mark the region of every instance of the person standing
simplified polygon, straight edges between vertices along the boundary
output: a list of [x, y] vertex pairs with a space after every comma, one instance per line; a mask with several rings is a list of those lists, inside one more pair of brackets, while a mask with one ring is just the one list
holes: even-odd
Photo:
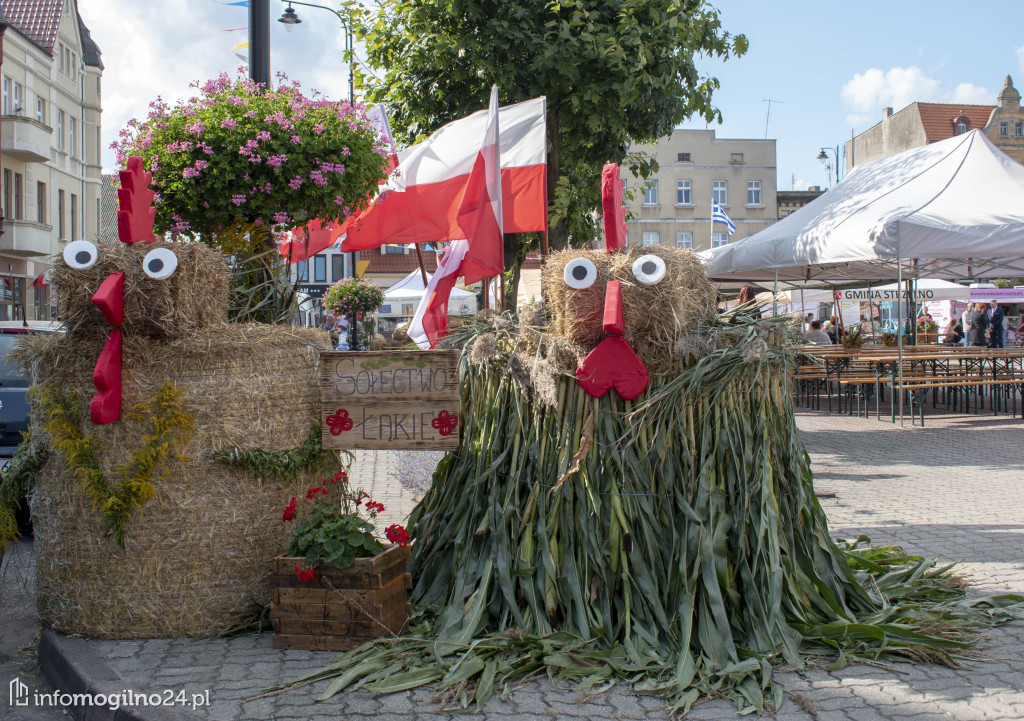
[[984, 347], [986, 344], [986, 331], [988, 326], [987, 313], [987, 305], [983, 303], [976, 305], [973, 311], [969, 311], [969, 321], [970, 329], [967, 335], [967, 346]]
[[962, 344], [965, 346], [969, 345], [969, 338], [971, 326], [970, 325], [970, 318], [972, 313], [975, 309], [975, 303], [969, 303], [966, 310], [962, 313], [961, 318], [963, 339]]
[[[741, 289], [737, 299], [737, 305], [742, 306], [747, 304], [751, 304], [755, 302], [756, 290], [752, 285], [746, 284]], [[755, 305], [751, 307], [748, 315], [756, 319], [761, 319], [761, 309]]]
[[1003, 310], [995, 299], [992, 299], [991, 307], [986, 315], [989, 327], [989, 340], [988, 347], [993, 348], [1004, 348], [1004, 330], [1003, 326], [1005, 314]]

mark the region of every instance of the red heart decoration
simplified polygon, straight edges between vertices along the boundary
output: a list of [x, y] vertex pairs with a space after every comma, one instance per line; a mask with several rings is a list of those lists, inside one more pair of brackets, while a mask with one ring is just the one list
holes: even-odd
[[602, 397], [610, 388], [615, 388], [621, 397], [629, 401], [642, 394], [650, 381], [647, 369], [626, 340], [618, 336], [611, 336], [602, 341], [584, 360], [576, 372], [577, 381], [586, 393], [594, 397]]

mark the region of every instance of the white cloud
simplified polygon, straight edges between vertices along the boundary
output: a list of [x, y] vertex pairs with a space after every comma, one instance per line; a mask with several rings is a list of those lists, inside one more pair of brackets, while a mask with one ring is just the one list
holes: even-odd
[[792, 189], [798, 191], [803, 191], [807, 190], [810, 184], [805, 178], [800, 178], [793, 181], [792, 185]]
[[[961, 83], [954, 88], [947, 88], [937, 79], [928, 75], [918, 66], [894, 67], [886, 71], [873, 67], [862, 73], [855, 74], [842, 88], [841, 95], [852, 113], [846, 117], [847, 124], [855, 126], [881, 119], [881, 108], [892, 107], [897, 111], [915, 101], [990, 104], [995, 102], [995, 94], [986, 88], [969, 83]], [[1019, 59], [1024, 63], [1024, 45], [1017, 50]]]
[[[188, 84], [196, 80], [205, 81], [225, 71], [232, 75], [241, 62], [229, 51], [232, 46], [248, 39], [246, 30], [224, 32], [229, 29], [249, 25], [245, 8], [180, 0], [164, 0], [160, 3], [138, 2], [134, 0], [92, 0], [79, 8], [83, 19], [100, 49], [105, 69], [103, 75], [103, 165], [106, 172], [114, 171], [114, 154], [107, 148], [131, 117], [145, 117], [149, 103], [158, 96], [171, 103], [195, 94]], [[292, 33], [286, 33], [274, 14], [271, 19], [271, 74], [283, 70], [291, 78], [300, 80], [306, 94], [315, 88], [331, 98], [347, 98], [347, 69], [342, 60], [343, 38], [339, 23], [325, 12], [310, 9], [307, 14], [300, 13], [304, 22]]]

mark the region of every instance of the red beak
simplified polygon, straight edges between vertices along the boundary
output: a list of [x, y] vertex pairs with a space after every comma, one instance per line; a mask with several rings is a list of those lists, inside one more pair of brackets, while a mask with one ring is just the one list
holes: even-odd
[[120, 327], [123, 323], [124, 297], [124, 285], [125, 275], [122, 271], [110, 275], [105, 279], [91, 298], [91, 302], [99, 308], [108, 324], [116, 328]]
[[119, 272], [110, 275], [105, 279], [90, 300], [99, 308], [106, 321], [113, 327], [94, 368], [93, 381], [97, 390], [90, 407], [90, 419], [94, 425], [103, 425], [120, 419], [122, 398], [122, 334], [119, 328], [123, 324], [124, 308], [124, 287], [125, 273]]
[[621, 284], [619, 280], [608, 280], [606, 287], [606, 291], [603, 322], [603, 330], [609, 334], [620, 335], [624, 334], [624, 321], [622, 299]]

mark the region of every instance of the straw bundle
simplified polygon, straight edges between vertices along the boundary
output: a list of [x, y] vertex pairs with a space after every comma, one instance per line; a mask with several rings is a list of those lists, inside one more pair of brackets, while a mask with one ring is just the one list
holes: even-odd
[[[665, 373], [673, 369], [672, 349], [674, 341], [686, 326], [714, 315], [716, 292], [697, 259], [690, 251], [653, 246], [648, 247], [630, 247], [622, 251], [611, 253], [569, 249], [552, 255], [542, 270], [546, 301], [553, 319], [552, 334], [584, 346], [588, 351], [606, 336], [602, 324], [607, 280], [621, 281], [626, 338], [651, 373]], [[597, 279], [589, 288], [572, 289], [564, 282], [563, 271], [567, 262], [578, 257], [588, 257], [597, 267]], [[655, 285], [644, 285], [637, 281], [632, 272], [633, 262], [643, 255], [655, 255], [665, 260], [667, 275]]]
[[[243, 475], [212, 459], [215, 452], [258, 447], [275, 452], [302, 446], [315, 422], [319, 393], [317, 353], [328, 341], [326, 332], [257, 325], [224, 326], [200, 328], [187, 337], [165, 342], [151, 337], [125, 336], [122, 406], [127, 410], [148, 402], [168, 378], [183, 394], [186, 410], [194, 416], [194, 430], [177, 459], [173, 453], [161, 462], [162, 476], [154, 477], [155, 494], [131, 513], [123, 550], [103, 534], [103, 520], [63, 455], [55, 451], [37, 477], [32, 506], [36, 537], [39, 613], [45, 624], [61, 631], [99, 637], [209, 636], [222, 631], [255, 603], [268, 603], [268, 561], [285, 548], [285, 532], [280, 513], [295, 489], [271, 479]], [[77, 403], [84, 419], [93, 390], [91, 373], [103, 339], [86, 335], [82, 337], [37, 336], [27, 338], [17, 354], [36, 384], [56, 383], [67, 400]], [[97, 460], [110, 481], [121, 478], [126, 455], [141, 445], [147, 426], [127, 413], [121, 421], [100, 427], [83, 422], [81, 431], [98, 443]], [[31, 418], [35, 438], [51, 447], [38, 394], [32, 399]], [[301, 483], [315, 480], [302, 473]]]
[[[74, 269], [59, 261], [54, 267], [53, 284], [60, 306], [59, 318], [71, 336], [90, 335], [105, 337], [109, 329], [99, 310], [90, 299], [104, 279], [114, 272], [124, 272], [124, 320], [122, 328], [126, 336], [144, 336], [158, 338], [184, 337], [198, 328], [224, 323], [227, 311], [228, 268], [219, 253], [200, 243], [189, 243], [157, 241], [130, 245], [118, 242], [99, 244], [97, 262], [86, 270]], [[178, 258], [178, 267], [168, 279], [153, 280], [143, 272], [142, 264], [146, 254], [157, 248], [170, 248]]]

